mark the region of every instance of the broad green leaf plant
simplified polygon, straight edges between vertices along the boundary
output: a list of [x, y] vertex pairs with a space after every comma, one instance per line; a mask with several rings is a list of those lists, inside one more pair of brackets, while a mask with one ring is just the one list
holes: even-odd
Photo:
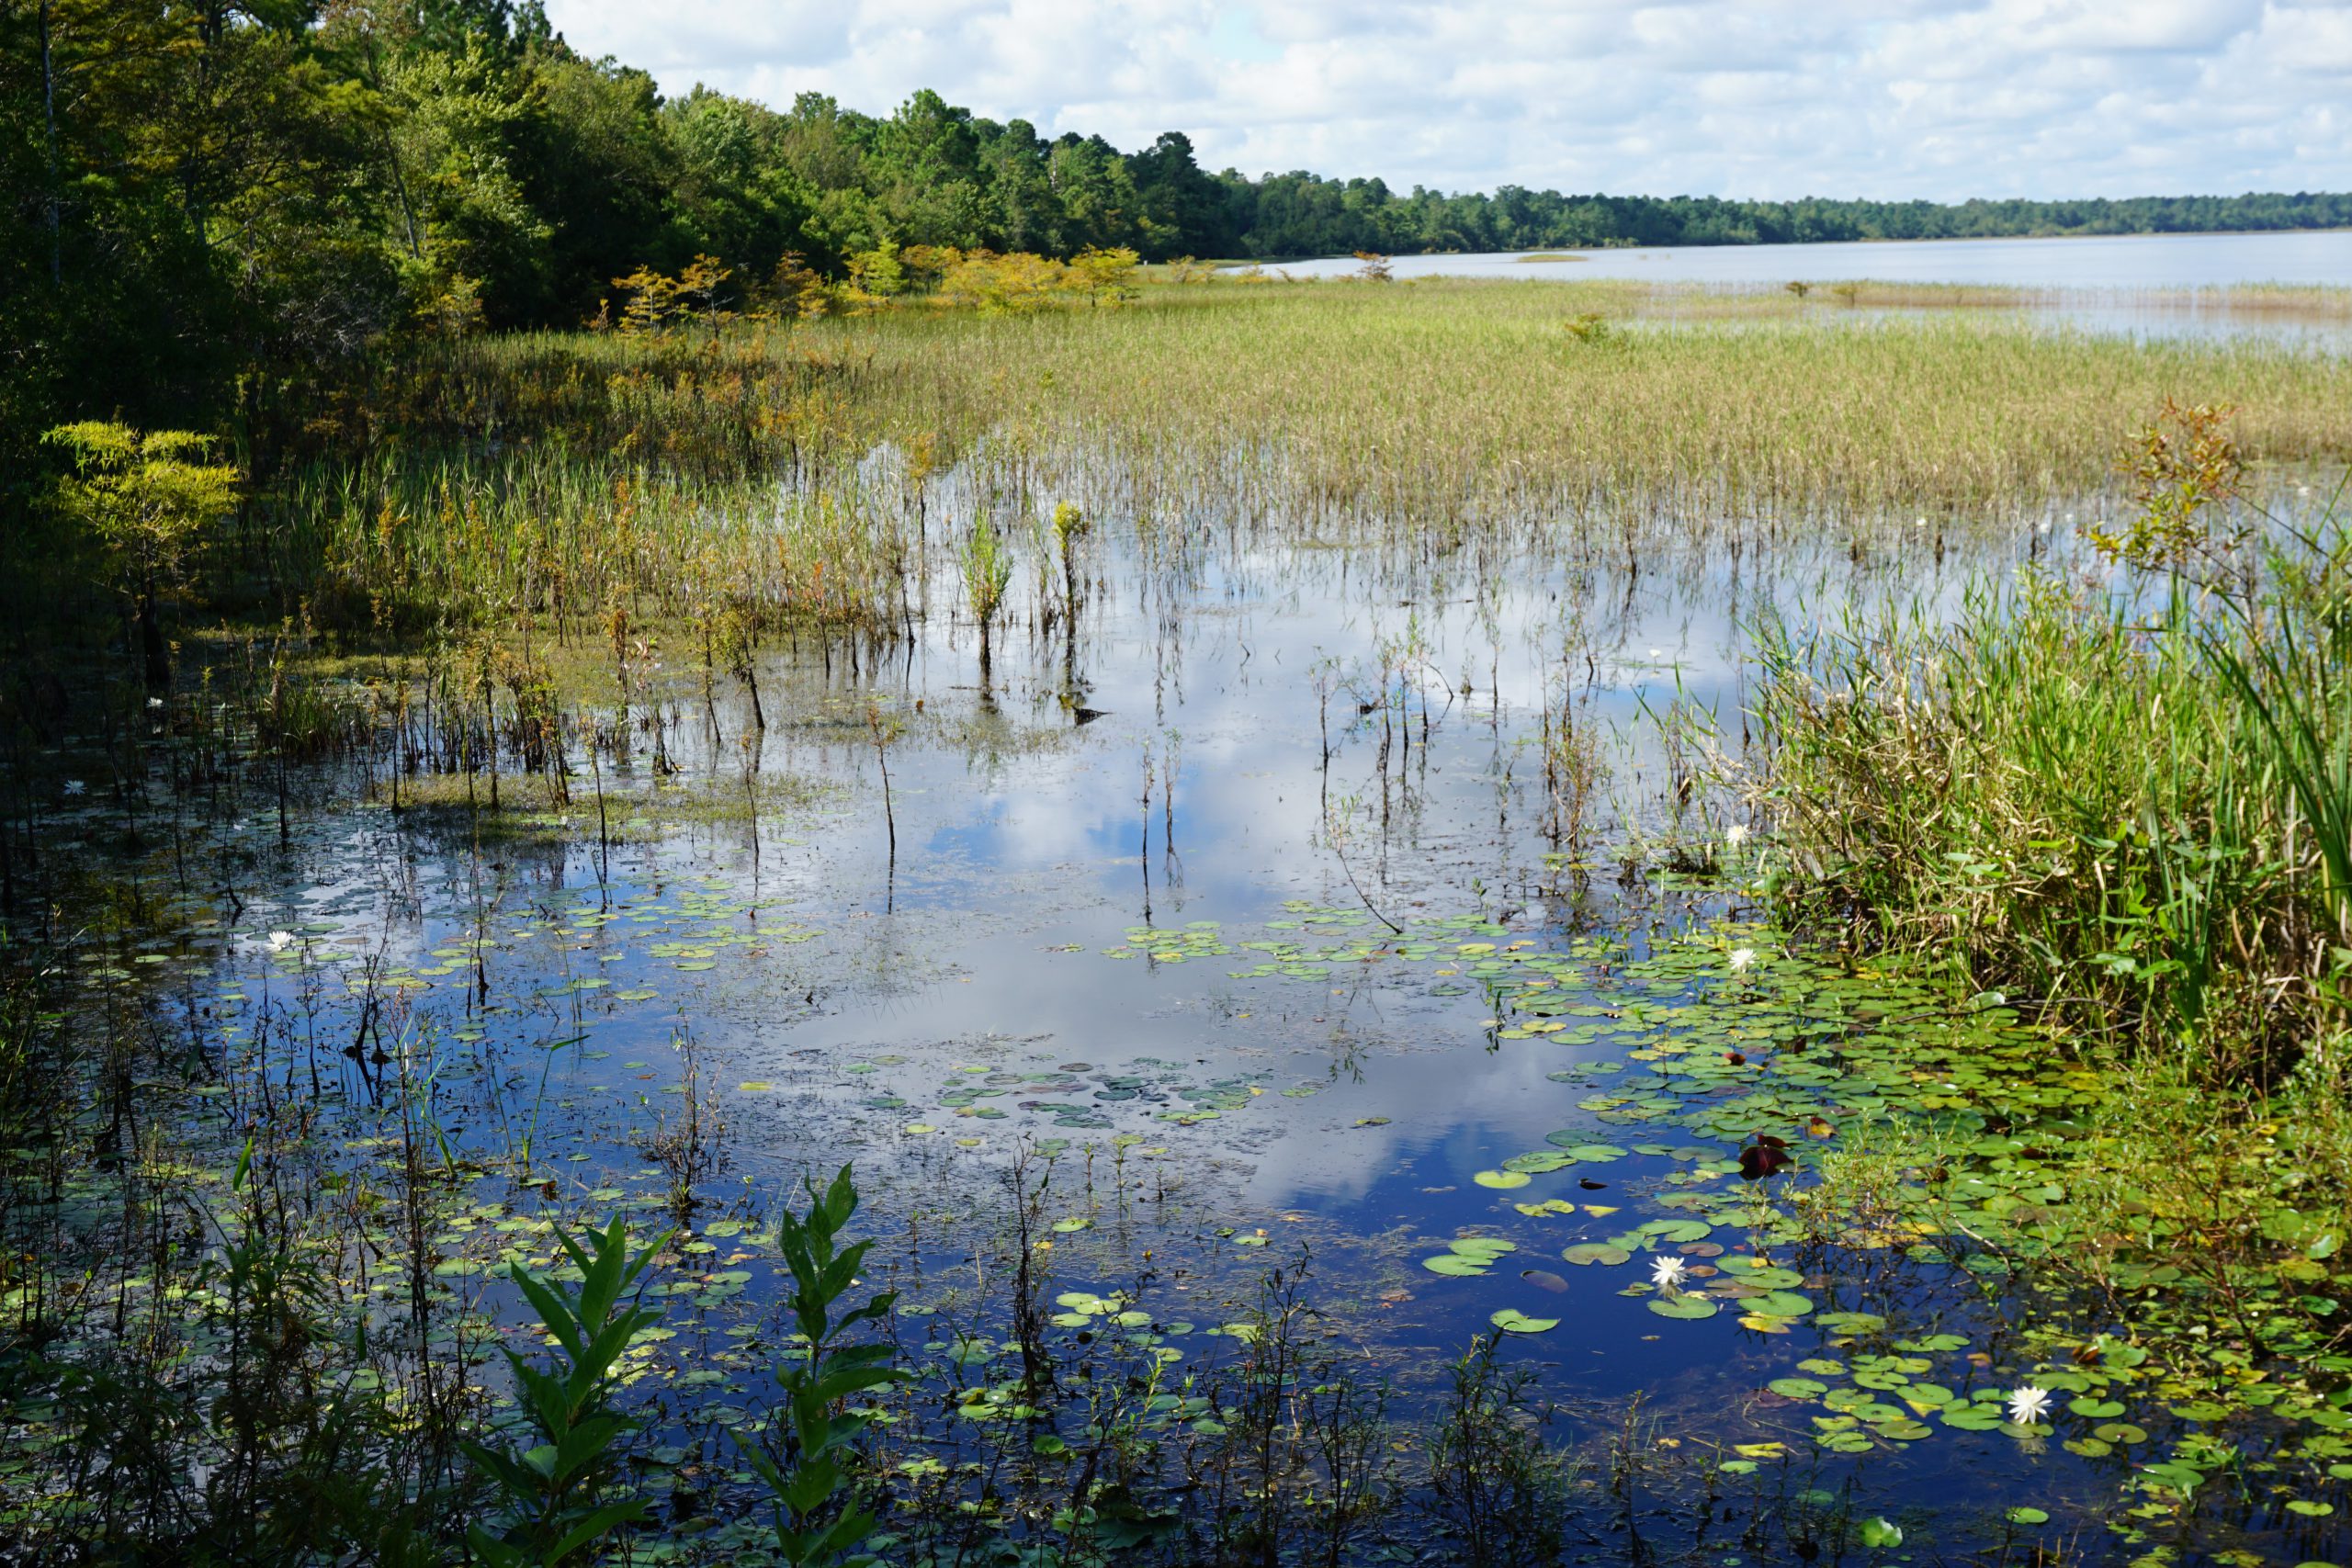
[[637, 1424], [614, 1407], [612, 1371], [633, 1337], [661, 1317], [658, 1310], [621, 1300], [669, 1238], [667, 1232], [645, 1250], [630, 1257], [623, 1217], [616, 1215], [603, 1232], [589, 1228], [584, 1245], [559, 1226], [556, 1238], [582, 1276], [576, 1292], [516, 1263], [510, 1272], [563, 1354], [564, 1366], [542, 1371], [512, 1349], [505, 1350], [521, 1394], [521, 1416], [532, 1441], [516, 1451], [468, 1442], [464, 1450], [476, 1469], [494, 1484], [504, 1504], [497, 1529], [469, 1526], [469, 1544], [492, 1568], [550, 1568], [588, 1559], [598, 1542], [647, 1511], [648, 1499], [621, 1494], [615, 1484], [622, 1443]]
[[840, 1345], [839, 1338], [858, 1323], [886, 1319], [895, 1304], [896, 1292], [883, 1292], [835, 1316], [834, 1309], [862, 1282], [858, 1277], [870, 1240], [840, 1247], [839, 1238], [859, 1203], [849, 1167], [845, 1165], [825, 1190], [808, 1181], [809, 1208], [805, 1217], [783, 1213], [775, 1239], [796, 1283], [789, 1300], [804, 1343], [799, 1355], [778, 1364], [774, 1373], [786, 1398], [781, 1458], [739, 1437], [747, 1461], [774, 1494], [776, 1544], [781, 1559], [794, 1567], [863, 1568], [876, 1559], [857, 1551], [875, 1531], [876, 1520], [858, 1505], [847, 1463], [872, 1416], [842, 1408], [849, 1397], [910, 1380], [912, 1374], [889, 1364], [895, 1353], [889, 1345]]

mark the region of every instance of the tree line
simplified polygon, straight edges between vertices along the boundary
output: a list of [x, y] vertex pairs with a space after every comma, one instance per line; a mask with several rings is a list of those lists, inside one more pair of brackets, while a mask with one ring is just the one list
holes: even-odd
[[40, 430], [78, 416], [224, 428], [254, 441], [284, 392], [406, 333], [580, 323], [612, 307], [615, 281], [642, 267], [677, 274], [707, 256], [744, 282], [771, 278], [784, 259], [819, 277], [849, 280], [861, 257], [897, 248], [1072, 258], [1089, 252], [1265, 260], [1337, 254], [2352, 226], [2352, 195], [2310, 193], [2060, 202], [1764, 202], [1565, 194], [1506, 186], [1487, 195], [1393, 190], [1379, 180], [1204, 170], [1181, 131], [1126, 153], [1102, 139], [979, 118], [925, 90], [880, 118], [808, 93], [781, 110], [706, 89], [665, 98], [644, 72], [571, 49], [531, 0], [12, 0], [0, 31], [0, 460], [27, 458]]

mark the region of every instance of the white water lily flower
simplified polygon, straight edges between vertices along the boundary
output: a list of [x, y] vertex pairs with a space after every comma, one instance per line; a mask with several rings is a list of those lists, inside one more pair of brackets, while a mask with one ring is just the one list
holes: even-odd
[[85, 795], [86, 787], [85, 781], [73, 779], [62, 781], [62, 793], [70, 797]]
[[2048, 1413], [2053, 1404], [2050, 1392], [2032, 1385], [2025, 1385], [2012, 1391], [2006, 1398], [2011, 1420], [2018, 1425], [2030, 1425]]
[[165, 705], [164, 698], [151, 695], [147, 700], [146, 705], [151, 710], [162, 709]]
[[268, 933], [267, 943], [270, 950], [274, 953], [283, 952], [296, 941], [294, 933], [288, 931], [277, 930]]
[[1749, 830], [1744, 824], [1734, 824], [1726, 829], [1724, 835], [1725, 843], [1730, 847], [1736, 848], [1744, 844], [1750, 836]]
[[1736, 974], [1750, 968], [1756, 963], [1758, 955], [1754, 949], [1744, 947], [1733, 951], [1728, 957], [1729, 967], [1732, 973]]
[[1688, 1266], [1682, 1258], [1669, 1256], [1659, 1256], [1654, 1258], [1652, 1268], [1653, 1284], [1668, 1289], [1679, 1287], [1686, 1277]]

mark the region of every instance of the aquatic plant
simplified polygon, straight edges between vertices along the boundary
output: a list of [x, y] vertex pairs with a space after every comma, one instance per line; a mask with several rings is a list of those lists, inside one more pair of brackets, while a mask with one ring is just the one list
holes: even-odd
[[842, 1245], [842, 1235], [859, 1204], [850, 1168], [845, 1165], [823, 1190], [808, 1180], [806, 1214], [779, 1213], [775, 1241], [794, 1280], [787, 1301], [804, 1344], [795, 1357], [775, 1366], [774, 1375], [786, 1398], [781, 1452], [774, 1455], [749, 1438], [737, 1438], [742, 1456], [773, 1495], [775, 1550], [792, 1567], [842, 1564], [851, 1568], [876, 1560], [854, 1551], [876, 1529], [876, 1521], [854, 1499], [850, 1461], [872, 1415], [842, 1408], [849, 1398], [912, 1380], [912, 1373], [890, 1365], [895, 1352], [888, 1344], [842, 1345], [839, 1337], [861, 1323], [886, 1321], [896, 1302], [896, 1292], [881, 1292], [845, 1311], [834, 1311], [858, 1285], [870, 1239]]
[[966, 593], [980, 637], [979, 664], [981, 683], [984, 691], [989, 682], [993, 627], [1012, 576], [1012, 566], [1009, 547], [991, 519], [984, 515], [974, 520], [962, 554], [961, 565]]
[[2046, 1416], [2052, 1408], [2052, 1400], [2049, 1391], [2029, 1384], [2013, 1389], [2004, 1400], [2011, 1420], [2019, 1425], [2030, 1425]]
[[2180, 547], [2166, 546], [2152, 603], [2134, 592], [2096, 600], [2045, 571], [2027, 570], [2013, 587], [1978, 583], [1948, 623], [1899, 613], [1845, 617], [1804, 633], [1768, 616], [1758, 650], [1765, 676], [1753, 711], [1766, 744], [1759, 769], [1726, 774], [1776, 817], [1784, 851], [1768, 884], [1798, 919], [1832, 921], [1878, 941], [1949, 952], [1984, 986], [2044, 998], [2085, 1029], [2111, 1032], [2144, 1020], [2184, 1044], [2214, 1078], [2275, 1083], [2342, 1018], [2338, 952], [2352, 949], [2352, 663], [2338, 611], [2352, 567], [2352, 536], [2332, 513], [2268, 538], [2263, 559], [2184, 578]]
[[1057, 556], [1060, 563], [1063, 581], [1063, 614], [1073, 617], [1078, 614], [1079, 600], [1076, 550], [1079, 544], [1091, 531], [1091, 524], [1080, 509], [1068, 501], [1057, 502], [1052, 513], [1051, 524]]
[[1430, 1491], [1424, 1505], [1476, 1568], [1552, 1562], [1563, 1547], [1567, 1465], [1544, 1440], [1547, 1415], [1537, 1406], [1532, 1372], [1498, 1361], [1499, 1332], [1456, 1359], [1449, 1368], [1445, 1403], [1429, 1437]]
[[516, 1450], [466, 1441], [462, 1450], [501, 1497], [501, 1513], [492, 1523], [469, 1525], [466, 1536], [473, 1551], [498, 1568], [548, 1568], [582, 1560], [616, 1529], [645, 1516], [650, 1501], [620, 1491], [621, 1447], [636, 1424], [612, 1403], [614, 1370], [636, 1336], [660, 1319], [660, 1311], [635, 1303], [623, 1306], [623, 1298], [668, 1240], [668, 1233], [632, 1257], [621, 1215], [602, 1230], [588, 1228], [585, 1245], [559, 1226], [553, 1235], [582, 1279], [575, 1290], [516, 1263], [509, 1276], [534, 1308], [565, 1359], [554, 1371], [543, 1371], [510, 1348], [503, 1350], [520, 1393], [518, 1415], [533, 1444]]

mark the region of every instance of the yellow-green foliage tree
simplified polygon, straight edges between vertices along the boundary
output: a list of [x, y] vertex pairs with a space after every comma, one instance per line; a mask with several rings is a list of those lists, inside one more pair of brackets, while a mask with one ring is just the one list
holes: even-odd
[[122, 423], [91, 421], [51, 428], [43, 439], [70, 452], [74, 469], [56, 485], [52, 502], [62, 515], [92, 535], [105, 552], [110, 575], [134, 615], [145, 678], [151, 685], [165, 685], [171, 677], [170, 659], [159, 619], [159, 600], [184, 581], [189, 557], [208, 529], [234, 512], [239, 501], [241, 475], [234, 467], [204, 462], [211, 438], [186, 431], [162, 430], [141, 434]]
[[1063, 264], [1028, 252], [1001, 255], [977, 250], [963, 255], [942, 277], [937, 297], [941, 303], [951, 308], [968, 309], [983, 314], [1026, 314], [1056, 303], [1068, 284], [1068, 270]]
[[661, 333], [691, 317], [700, 317], [714, 333], [733, 314], [720, 308], [722, 288], [733, 271], [708, 254], [699, 254], [674, 278], [645, 265], [612, 282], [628, 298], [618, 326], [626, 333]]
[[1114, 305], [1128, 302], [1138, 295], [1136, 281], [1140, 256], [1135, 249], [1087, 247], [1069, 262], [1068, 287], [1082, 294], [1094, 305]]
[[847, 264], [854, 288], [865, 295], [885, 299], [895, 297], [907, 289], [909, 281], [899, 245], [887, 237], [876, 248], [849, 256]]
[[965, 259], [966, 253], [957, 247], [916, 244], [906, 246], [899, 254], [899, 263], [910, 292], [923, 293], [936, 289], [946, 275]]
[[621, 332], [664, 332], [692, 317], [701, 317], [712, 333], [734, 320], [734, 310], [719, 310], [719, 290], [735, 271], [718, 261], [717, 256], [695, 256], [675, 278], [642, 265], [627, 277], [614, 277], [611, 285], [629, 298], [621, 310]]
[[832, 302], [827, 282], [797, 251], [783, 254], [771, 276], [765, 291], [769, 310], [785, 319], [816, 319], [827, 314]]

